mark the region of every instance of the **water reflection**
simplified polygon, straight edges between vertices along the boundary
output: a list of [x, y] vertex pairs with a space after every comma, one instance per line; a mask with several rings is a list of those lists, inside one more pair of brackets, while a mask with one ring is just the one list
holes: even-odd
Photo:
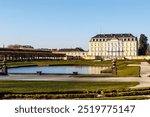
[[42, 73], [63, 73], [68, 74], [66, 73], [70, 74], [74, 72], [77, 72], [81, 74], [100, 74], [101, 71], [105, 69], [108, 69], [109, 67], [91, 66], [51, 66], [49, 67], [28, 67], [12, 68], [8, 69], [8, 72], [11, 73], [36, 73], [38, 71], [42, 71]]
[[100, 74], [102, 70], [108, 69], [110, 67], [105, 67], [93, 66], [89, 66], [88, 69], [88, 73], [91, 74]]

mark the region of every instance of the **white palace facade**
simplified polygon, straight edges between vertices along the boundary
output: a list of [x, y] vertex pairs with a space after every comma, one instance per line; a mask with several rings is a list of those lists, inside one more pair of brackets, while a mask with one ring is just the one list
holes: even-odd
[[103, 58], [108, 58], [119, 57], [136, 56], [137, 56], [138, 52], [138, 42], [137, 37], [136, 37], [131, 34], [99, 34], [91, 38], [91, 40], [89, 42], [89, 55], [92, 56], [99, 56]]

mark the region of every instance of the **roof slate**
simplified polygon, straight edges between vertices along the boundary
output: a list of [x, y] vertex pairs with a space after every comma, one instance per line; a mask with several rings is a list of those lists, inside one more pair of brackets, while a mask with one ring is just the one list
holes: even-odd
[[129, 33], [125, 33], [123, 34], [98, 34], [95, 36], [91, 38], [107, 38], [120, 37], [118, 38], [123, 37], [136, 37]]

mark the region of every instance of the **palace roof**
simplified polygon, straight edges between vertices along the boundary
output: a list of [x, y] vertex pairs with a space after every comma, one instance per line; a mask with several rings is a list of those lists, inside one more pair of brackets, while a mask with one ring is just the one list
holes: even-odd
[[125, 33], [123, 34], [98, 34], [95, 36], [91, 38], [111, 38], [115, 37], [117, 38], [120, 37], [118, 38], [123, 37], [136, 37], [129, 33]]

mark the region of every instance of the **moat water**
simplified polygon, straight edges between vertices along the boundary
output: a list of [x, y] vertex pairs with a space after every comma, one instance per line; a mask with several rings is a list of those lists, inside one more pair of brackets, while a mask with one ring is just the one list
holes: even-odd
[[100, 74], [101, 71], [105, 69], [108, 69], [109, 67], [91, 66], [54, 66], [40, 67], [36, 66], [38, 67], [28, 67], [12, 68], [8, 69], [8, 72], [11, 73], [36, 73], [37, 71], [41, 71], [43, 73], [54, 73], [58, 74], [56, 73], [72, 74], [74, 72], [78, 72], [80, 74]]

